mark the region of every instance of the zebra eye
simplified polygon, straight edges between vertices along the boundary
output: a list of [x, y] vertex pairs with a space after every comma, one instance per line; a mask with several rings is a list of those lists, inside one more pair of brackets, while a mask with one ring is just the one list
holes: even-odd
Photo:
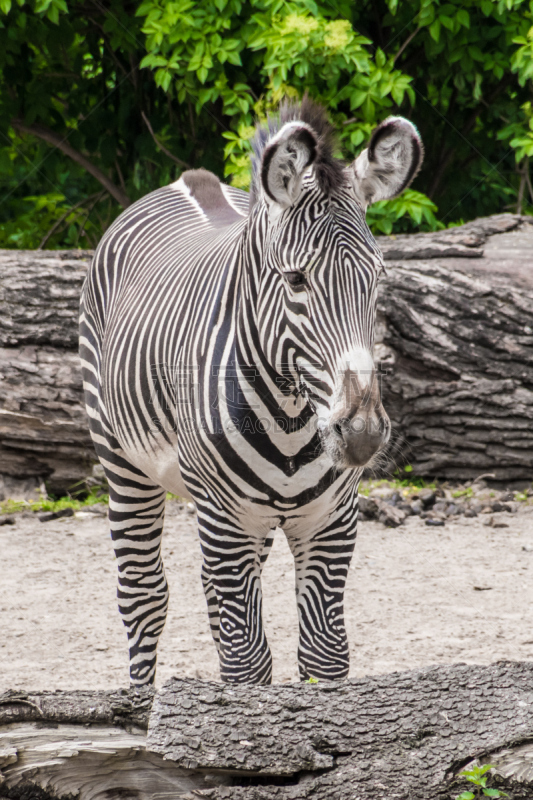
[[290, 271], [283, 274], [291, 286], [298, 286], [303, 285], [306, 281], [305, 274], [300, 271]]

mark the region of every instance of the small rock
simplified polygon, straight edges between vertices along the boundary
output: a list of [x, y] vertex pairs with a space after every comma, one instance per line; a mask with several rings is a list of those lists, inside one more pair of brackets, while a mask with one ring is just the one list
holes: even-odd
[[506, 523], [495, 520], [493, 516], [489, 516], [488, 518], [483, 521], [483, 525], [495, 528], [507, 528], [510, 526]]
[[402, 500], [401, 502], [397, 503], [396, 507], [401, 510], [405, 512], [406, 516], [411, 516], [415, 515], [415, 512], [410, 504]]
[[360, 494], [358, 499], [360, 512], [364, 517], [365, 519], [370, 520], [377, 519], [379, 513], [379, 509], [378, 505], [375, 500], [364, 496]]
[[510, 492], [504, 492], [500, 497], [500, 501], [502, 502], [513, 501], [514, 499], [514, 493]]
[[491, 514], [493, 510], [491, 506], [485, 506], [482, 508], [480, 513], [485, 514]]
[[82, 508], [81, 511], [103, 516], [107, 516], [108, 512], [108, 506], [103, 503], [96, 503]]
[[403, 523], [406, 517], [405, 512], [398, 508], [388, 505], [383, 505], [378, 518], [380, 522], [388, 527], [397, 527]]
[[428, 526], [444, 526], [446, 522], [442, 519], [438, 518], [432, 518], [430, 517], [425, 519], [425, 524]]
[[47, 522], [66, 517], [70, 517], [74, 516], [74, 512], [72, 508], [67, 508], [54, 512], [50, 512], [38, 514], [38, 519], [42, 522]]
[[423, 509], [422, 503], [418, 500], [415, 500], [415, 501], [411, 503], [411, 508], [412, 510], [415, 515], [419, 515], [422, 513]]
[[186, 506], [186, 512], [191, 515], [195, 514], [196, 513], [196, 509], [194, 504], [190, 502], [188, 502]]
[[0, 516], [0, 526], [7, 525], [14, 525], [15, 523], [15, 518], [12, 516], [2, 515], [4, 516]]
[[489, 586], [488, 586], [477, 585], [473, 586], [473, 589], [477, 591], [486, 591], [491, 590], [494, 588]]
[[428, 489], [421, 489], [417, 494], [418, 498], [422, 504], [425, 509], [432, 507], [436, 501], [437, 494], [434, 490]]
[[398, 492], [394, 492], [394, 493], [388, 502], [393, 506], [397, 506], [403, 499], [400, 493]]
[[462, 513], [462, 508], [454, 503], [450, 503], [447, 508], [446, 513], [448, 516], [455, 515]]
[[529, 552], [533, 552], [533, 546], [529, 545], [523, 545], [522, 548], [523, 551]]
[[491, 505], [491, 510], [494, 512], [499, 512], [503, 510], [503, 507], [501, 503], [499, 502], [493, 502]]
[[370, 491], [370, 497], [374, 497], [379, 498], [384, 500], [388, 500], [392, 498], [395, 493], [393, 489], [389, 487], [376, 487]]
[[464, 516], [468, 518], [473, 518], [478, 516], [477, 511], [473, 508], [467, 508], [464, 512]]
[[438, 500], [434, 505], [433, 504], [432, 510], [437, 513], [446, 513], [448, 505], [446, 502]]

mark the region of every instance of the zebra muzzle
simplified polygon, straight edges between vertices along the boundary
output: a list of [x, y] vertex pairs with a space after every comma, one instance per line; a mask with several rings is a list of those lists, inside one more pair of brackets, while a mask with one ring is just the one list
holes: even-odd
[[390, 433], [390, 424], [384, 410], [382, 415], [363, 416], [358, 415], [351, 419], [343, 417], [334, 422], [331, 428], [331, 433], [335, 438], [342, 466], [349, 467], [360, 467], [366, 465], [376, 453], [382, 449], [388, 441]]
[[363, 387], [359, 376], [355, 372], [348, 370], [343, 377], [343, 402], [334, 414], [329, 427], [330, 449], [334, 459], [342, 467], [364, 467], [388, 442], [390, 435], [390, 421], [382, 405], [378, 382], [374, 369]]

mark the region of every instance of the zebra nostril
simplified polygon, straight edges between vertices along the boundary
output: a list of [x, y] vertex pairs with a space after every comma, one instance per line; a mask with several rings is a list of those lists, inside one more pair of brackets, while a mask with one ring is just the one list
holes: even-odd
[[348, 420], [343, 418], [343, 419], [338, 420], [337, 422], [333, 424], [333, 430], [337, 436], [338, 435], [341, 438], [343, 438], [343, 432], [346, 425], [349, 421]]

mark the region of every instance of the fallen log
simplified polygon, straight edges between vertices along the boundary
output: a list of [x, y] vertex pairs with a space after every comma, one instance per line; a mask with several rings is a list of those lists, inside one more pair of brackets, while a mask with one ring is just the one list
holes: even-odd
[[79, 298], [92, 253], [87, 251], [0, 251], [0, 474], [9, 487], [4, 494], [17, 495], [17, 483], [24, 488], [22, 494], [31, 494], [32, 479], [35, 489], [44, 479], [50, 492], [62, 493], [87, 476], [96, 460], [90, 437], [83, 401], [81, 370], [77, 353]]
[[[531, 218], [502, 214], [436, 233], [379, 237], [388, 273], [380, 282], [376, 358], [381, 365], [384, 402], [394, 424], [393, 446], [379, 465], [386, 472], [410, 463], [414, 475], [464, 481], [488, 472], [497, 482], [530, 481], [533, 476], [533, 273], [532, 267], [533, 233]], [[0, 474], [15, 479], [46, 480], [50, 491], [61, 492], [87, 475], [95, 458], [88, 434], [76, 349], [79, 294], [92, 253], [88, 251], [0, 251]]]
[[77, 797], [81, 800], [134, 797], [142, 800], [163, 796], [225, 798], [236, 800], [300, 800], [451, 800], [468, 787], [459, 773], [473, 761], [495, 765], [487, 785], [507, 792], [514, 800], [533, 796], [533, 664], [502, 661], [487, 667], [455, 665], [333, 683], [262, 686], [233, 686], [174, 678], [158, 693], [125, 691], [101, 692], [9, 693], [0, 697], [0, 795], [11, 799]]
[[[500, 215], [438, 233], [398, 238], [396, 242], [380, 242], [387, 262], [388, 277], [380, 285], [377, 353], [383, 373], [384, 403], [394, 423], [400, 454], [393, 453], [400, 465], [409, 462], [415, 474], [454, 480], [467, 480], [488, 472], [496, 482], [531, 481], [533, 474], [533, 300], [533, 226], [512, 215]], [[432, 246], [447, 247], [447, 256], [430, 257]], [[461, 249], [471, 249], [475, 257], [464, 257]], [[416, 256], [417, 252], [425, 253], [424, 260]]]

